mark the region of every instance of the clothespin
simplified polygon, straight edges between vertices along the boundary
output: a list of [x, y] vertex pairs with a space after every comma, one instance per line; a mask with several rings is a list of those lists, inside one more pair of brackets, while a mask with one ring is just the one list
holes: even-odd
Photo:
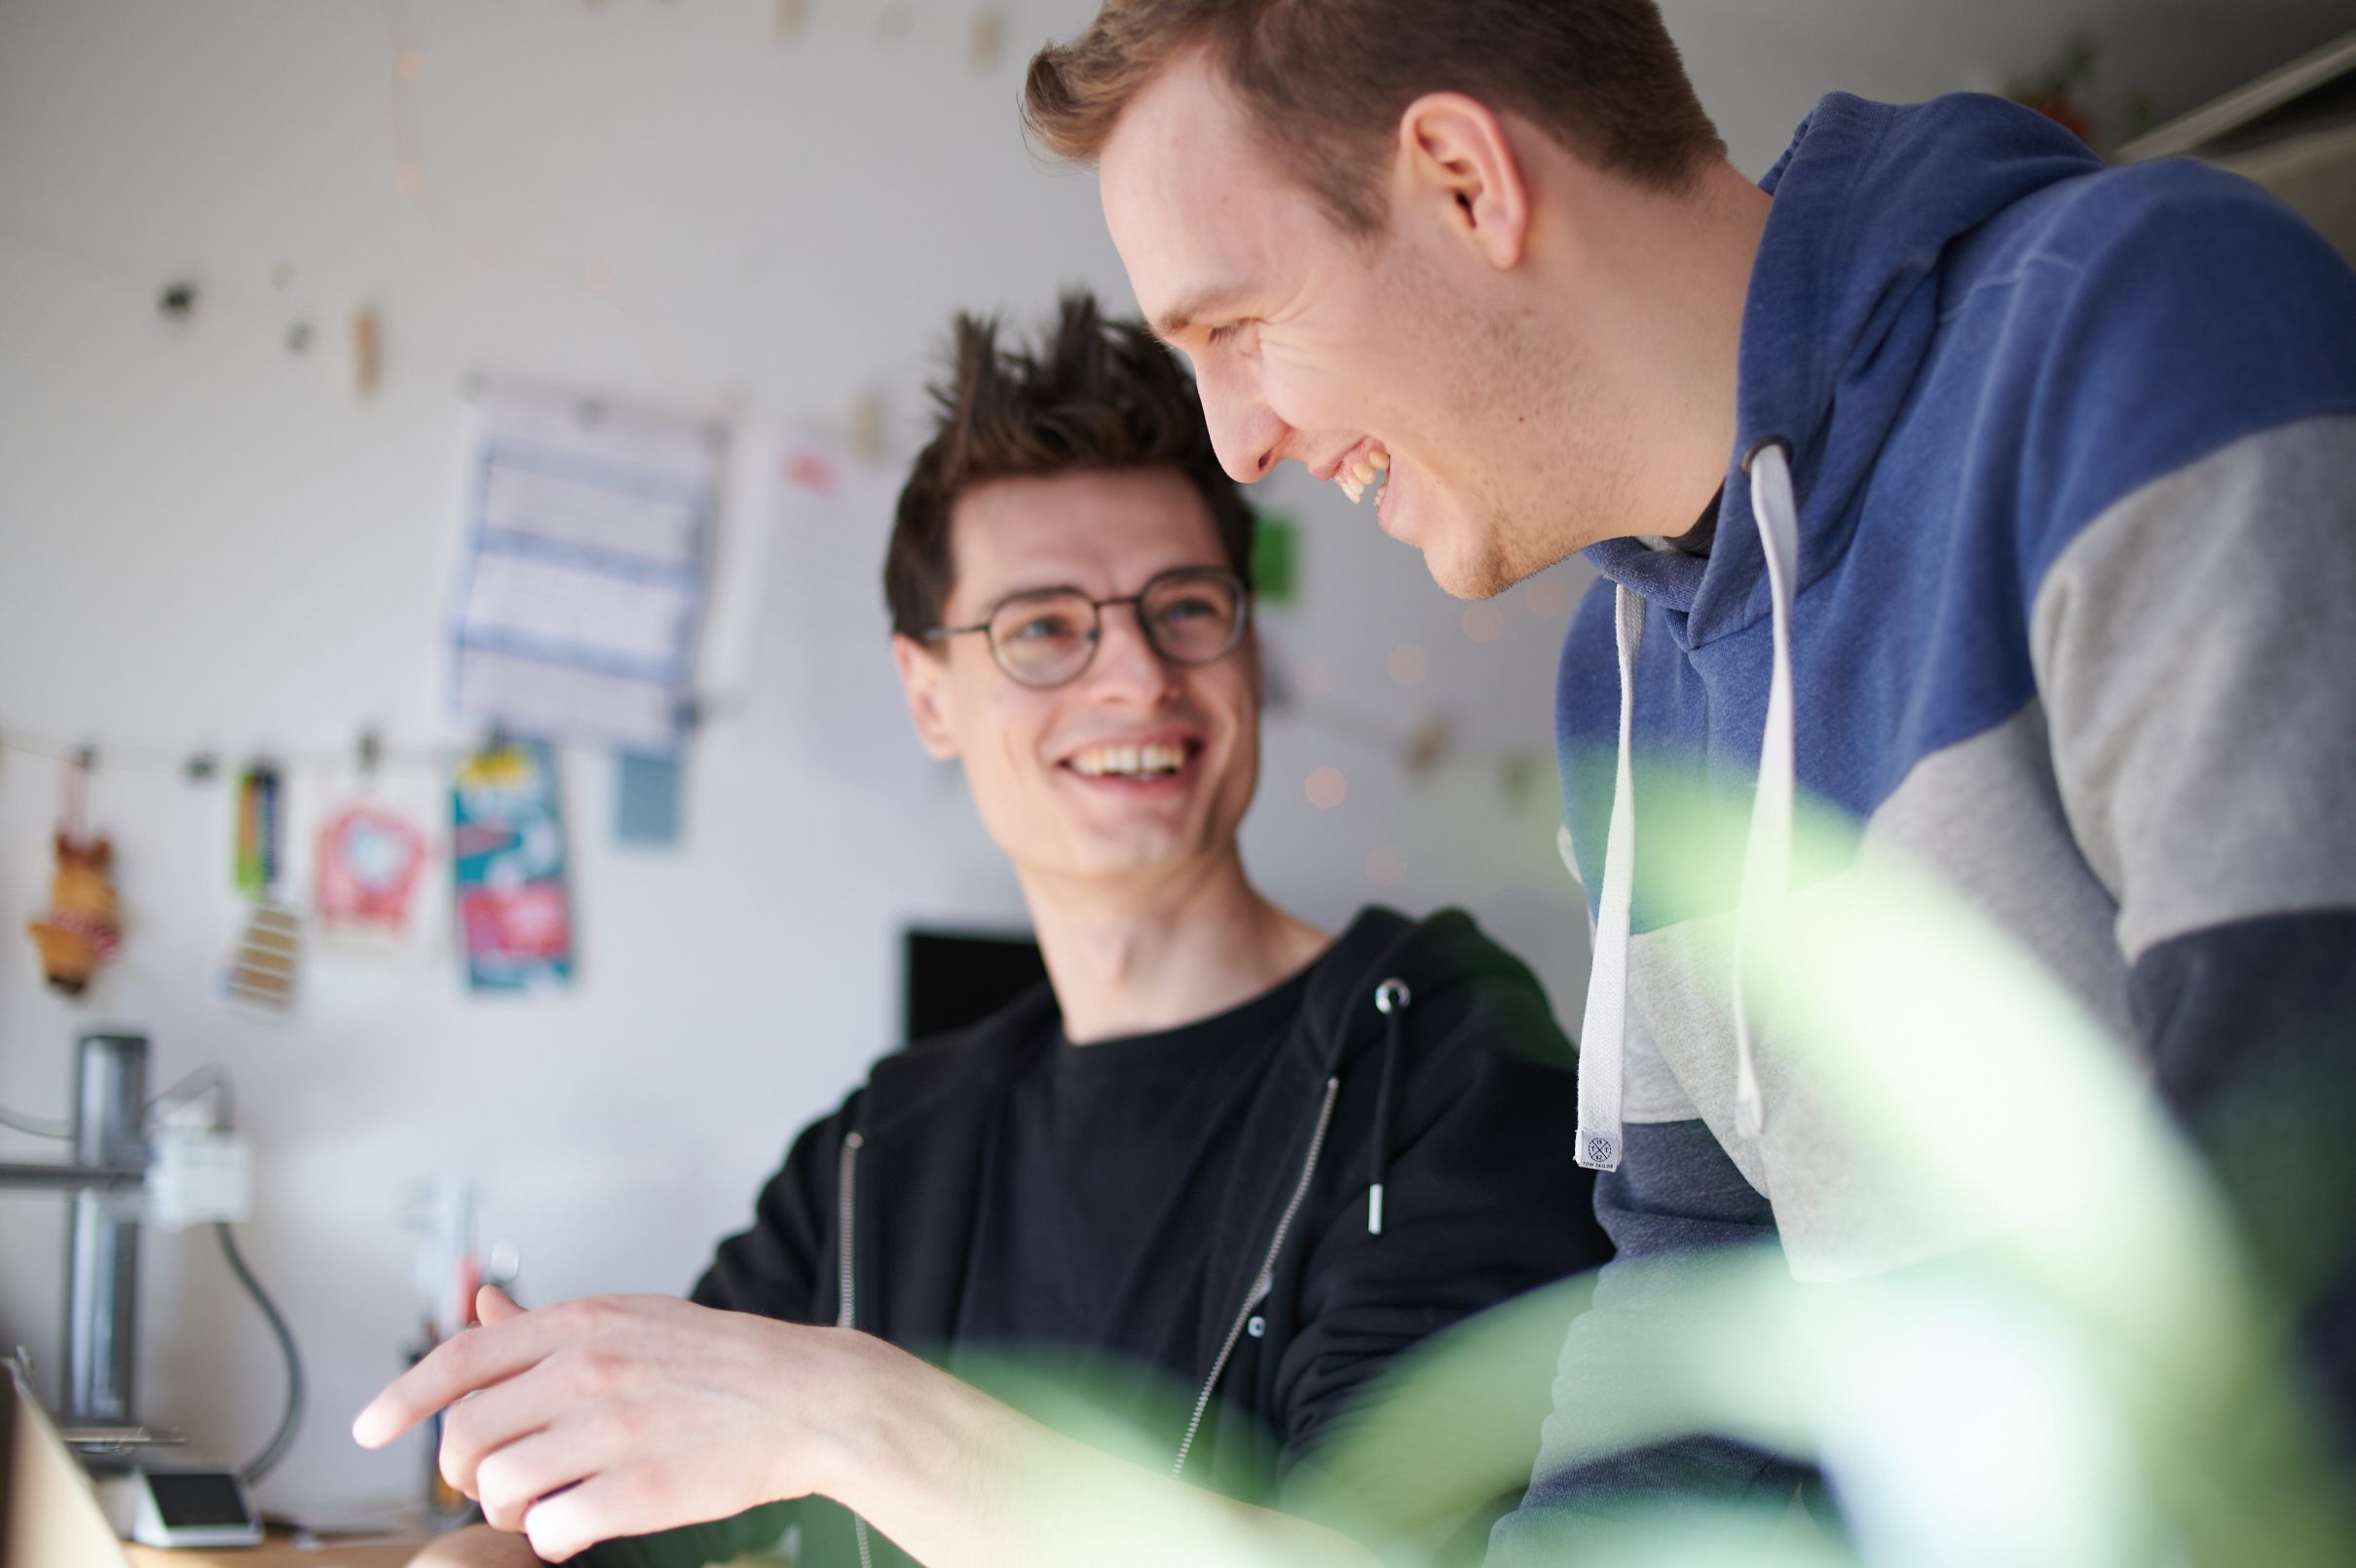
[[879, 465], [884, 456], [885, 438], [885, 411], [882, 396], [873, 389], [861, 392], [854, 398], [848, 411], [847, 424], [848, 445], [852, 456], [860, 464], [871, 467]]
[[376, 392], [380, 371], [380, 337], [378, 317], [373, 308], [364, 307], [354, 312], [350, 321], [351, 358], [354, 394], [365, 399]]
[[994, 6], [981, 8], [973, 16], [969, 24], [967, 51], [969, 67], [980, 73], [989, 73], [998, 66], [1003, 54], [1005, 19], [1003, 12]]

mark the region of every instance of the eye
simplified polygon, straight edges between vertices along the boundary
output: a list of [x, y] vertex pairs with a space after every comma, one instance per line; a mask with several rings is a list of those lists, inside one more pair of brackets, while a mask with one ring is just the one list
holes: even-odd
[[1026, 614], [1016, 618], [1000, 632], [1000, 641], [1025, 642], [1051, 642], [1070, 639], [1080, 634], [1073, 617], [1065, 612], [1050, 610]]
[[1230, 321], [1214, 326], [1207, 332], [1207, 341], [1213, 347], [1237, 347], [1249, 353], [1250, 344], [1244, 340], [1247, 328], [1255, 324], [1248, 321]]
[[1195, 590], [1165, 602], [1158, 610], [1158, 619], [1167, 624], [1177, 624], [1199, 618], [1224, 616], [1225, 611], [1219, 600], [1207, 591]]

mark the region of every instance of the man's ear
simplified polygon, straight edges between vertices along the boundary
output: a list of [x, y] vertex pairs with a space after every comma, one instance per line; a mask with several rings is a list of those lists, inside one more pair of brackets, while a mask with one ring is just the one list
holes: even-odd
[[896, 633], [892, 639], [893, 653], [916, 735], [926, 753], [939, 761], [957, 757], [957, 749], [948, 720], [947, 658], [927, 643]]
[[1502, 122], [1487, 106], [1466, 94], [1442, 92], [1418, 96], [1402, 114], [1398, 136], [1399, 170], [1409, 206], [1434, 208], [1453, 233], [1473, 244], [1490, 265], [1503, 272], [1518, 264], [1527, 239], [1530, 220], [1529, 198], [1520, 163]]

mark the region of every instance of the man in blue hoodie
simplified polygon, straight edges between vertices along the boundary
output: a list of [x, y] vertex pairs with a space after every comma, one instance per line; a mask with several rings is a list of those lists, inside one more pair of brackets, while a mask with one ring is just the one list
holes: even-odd
[[[1830, 803], [2027, 948], [2131, 1052], [2234, 1200], [2262, 1257], [2306, 1295], [2322, 1388], [2342, 1416], [2356, 1407], [2350, 1183], [2336, 1147], [2356, 1116], [2356, 278], [2306, 226], [2251, 185], [2189, 163], [2110, 170], [2068, 131], [2013, 104], [1972, 95], [1903, 107], [1827, 96], [1757, 186], [1730, 166], [1651, 0], [1111, 0], [1088, 30], [1030, 62], [1025, 117], [1048, 150], [1100, 168], [1105, 216], [1147, 318], [1193, 361], [1221, 462], [1241, 481], [1291, 459], [1360, 499], [1458, 596], [1482, 597], [1581, 550], [1601, 576], [1565, 641], [1557, 704], [1567, 854], [1590, 894], [1597, 946], [1583, 1040], [1580, 1149], [1619, 1253], [1574, 1339], [1551, 1437], [1569, 1445], [1578, 1339], [1656, 1310], [1646, 1257], [1772, 1237], [1800, 1281], [1856, 1278], [1935, 1258], [1950, 1245], [1898, 1215], [1729, 975], [1784, 873], [1796, 797]], [[1750, 841], [1710, 890], [1657, 896], [1633, 863], [1687, 836], [1663, 785], [1675, 776], [1751, 815]], [[1607, 1484], [1784, 1488], [1789, 1474], [1732, 1444], [1691, 1443], [1603, 1469]], [[1532, 1502], [1575, 1501], [1598, 1470], [1551, 1478], [1543, 1463]]]

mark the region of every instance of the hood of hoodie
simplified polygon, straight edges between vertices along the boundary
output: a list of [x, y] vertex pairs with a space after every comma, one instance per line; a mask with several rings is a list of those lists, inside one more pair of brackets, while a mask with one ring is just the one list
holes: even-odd
[[1707, 556], [1656, 551], [1633, 538], [1602, 541], [1582, 552], [1599, 572], [1666, 613], [1673, 631], [1689, 649], [1751, 625], [1771, 614], [1766, 565], [1743, 470], [1743, 457], [1762, 441], [1779, 438], [1787, 445], [1800, 526], [1797, 594], [1837, 564], [1856, 524], [1856, 494], [1872, 472], [1929, 349], [1938, 317], [1940, 267], [1948, 247], [2029, 193], [2104, 168], [2091, 151], [2053, 122], [1999, 98], [1964, 93], [1901, 107], [1834, 93], [1820, 101], [1760, 185], [1773, 199], [1746, 296], [1738, 365], [1737, 437]]

